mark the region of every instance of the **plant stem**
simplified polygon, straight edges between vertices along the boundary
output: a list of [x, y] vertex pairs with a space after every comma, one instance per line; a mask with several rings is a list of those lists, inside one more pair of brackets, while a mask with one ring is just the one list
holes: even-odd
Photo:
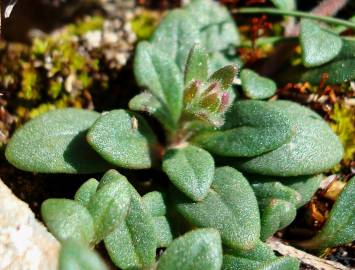
[[321, 16], [305, 12], [297, 11], [282, 10], [274, 8], [252, 7], [244, 7], [246, 8], [242, 8], [234, 9], [233, 8], [232, 13], [246, 14], [250, 14], [261, 13], [278, 15], [287, 16], [291, 16], [304, 18], [315, 19], [313, 20], [323, 21], [331, 24], [342, 25], [352, 29], [355, 29], [355, 23], [344, 20], [331, 17], [327, 16]]

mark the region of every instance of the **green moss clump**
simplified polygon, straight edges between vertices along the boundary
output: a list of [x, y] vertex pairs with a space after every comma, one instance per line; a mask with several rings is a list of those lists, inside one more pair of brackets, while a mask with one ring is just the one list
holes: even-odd
[[[351, 161], [355, 160], [355, 124], [354, 126], [355, 120], [355, 106], [348, 106], [344, 103], [336, 103], [330, 115], [331, 120], [330, 124], [335, 133], [338, 135], [344, 147], [345, 151], [343, 159], [344, 166], [350, 166]], [[334, 169], [335, 173], [341, 170], [341, 166], [339, 165]]]
[[91, 57], [88, 51], [84, 49], [81, 43], [82, 36], [89, 32], [102, 29], [104, 20], [100, 17], [92, 17], [76, 24], [70, 24], [61, 31], [52, 35], [35, 39], [29, 53], [29, 61], [22, 63], [22, 87], [18, 94], [19, 98], [29, 101], [56, 101], [68, 96], [74, 99], [78, 97], [82, 91], [91, 87], [94, 82], [93, 75], [99, 71], [99, 61]]
[[131, 21], [131, 27], [133, 31], [136, 35], [139, 41], [143, 40], [147, 40], [151, 37], [159, 23], [160, 19], [158, 14], [156, 12], [145, 10], [141, 10], [143, 11], [138, 12], [135, 16]]

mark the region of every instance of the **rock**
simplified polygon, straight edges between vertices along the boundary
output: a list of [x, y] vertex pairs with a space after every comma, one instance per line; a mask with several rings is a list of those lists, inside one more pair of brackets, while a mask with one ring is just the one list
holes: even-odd
[[37, 269], [48, 270], [57, 269], [60, 244], [46, 229], [41, 223], [36, 220], [34, 215], [26, 203], [20, 200], [12, 194], [11, 190], [0, 180], [0, 266], [0, 270], [39, 270]]

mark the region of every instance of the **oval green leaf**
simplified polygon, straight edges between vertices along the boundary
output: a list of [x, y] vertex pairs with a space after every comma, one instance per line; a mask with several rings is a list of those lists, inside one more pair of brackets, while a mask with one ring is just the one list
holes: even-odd
[[291, 121], [294, 131], [294, 135], [291, 140], [280, 147], [274, 150], [252, 158], [240, 159], [234, 163], [239, 170], [263, 175], [284, 176], [310, 175], [320, 173], [329, 170], [339, 162], [343, 155], [343, 148], [341, 143], [337, 137], [324, 120], [314, 112], [307, 108], [296, 103], [288, 101], [276, 101], [269, 104], [281, 110]]
[[283, 200], [272, 198], [259, 201], [260, 214], [261, 218], [261, 226], [260, 239], [264, 241], [271, 236], [276, 232], [281, 229], [285, 228], [287, 226], [295, 219], [297, 210], [294, 204], [290, 202]]
[[107, 113], [104, 113], [95, 123], [88, 132], [87, 139], [89, 143], [104, 159], [113, 164], [120, 167], [135, 169], [151, 168], [154, 157], [154, 147], [156, 147], [157, 143], [156, 137], [144, 119], [139, 115], [123, 110], [114, 110]]
[[88, 210], [82, 205], [78, 202], [72, 200], [64, 199], [49, 199], [44, 201], [41, 207], [41, 214], [44, 221], [49, 230], [58, 240], [62, 241], [70, 238], [81, 242], [86, 245], [92, 242], [94, 238], [95, 233], [93, 220]]
[[222, 131], [206, 131], [200, 133], [192, 139], [193, 142], [200, 145], [209, 151], [222, 156], [238, 157], [239, 156], [247, 157], [254, 156], [276, 149], [288, 141], [292, 135], [291, 124], [288, 118], [277, 108], [264, 101], [255, 101], [250, 100], [235, 102], [230, 110], [226, 115], [225, 124]]
[[323, 64], [328, 62], [333, 59], [338, 55], [341, 50], [343, 43], [341, 38], [337, 35], [329, 31], [322, 29], [314, 22], [308, 19], [302, 19], [301, 22], [300, 36], [300, 40], [302, 51], [302, 57], [303, 63], [305, 67], [310, 67], [319, 66]]
[[184, 90], [183, 77], [182, 73], [171, 57], [171, 55], [166, 55], [147, 42], [140, 42], [137, 48], [134, 65], [134, 71], [136, 79], [139, 85], [148, 89], [165, 107], [170, 112], [171, 121], [176, 124], [180, 116], [182, 108], [183, 90]]
[[72, 240], [67, 240], [62, 243], [59, 260], [59, 270], [107, 270], [108, 268], [96, 252], [93, 251], [84, 245], [83, 245]]
[[86, 132], [93, 124], [100, 115], [95, 112], [71, 108], [52, 111], [41, 115], [27, 123], [16, 131], [8, 145], [5, 154], [8, 161], [16, 167], [22, 170], [27, 171], [43, 173], [76, 173], [85, 174], [99, 172], [106, 170], [109, 166], [100, 156], [95, 153], [87, 143], [85, 139]]
[[173, 241], [163, 254], [159, 260], [157, 270], [219, 270], [222, 265], [222, 247], [220, 235], [217, 230], [211, 229], [200, 229], [189, 232]]
[[242, 69], [240, 77], [241, 79], [243, 92], [246, 97], [253, 99], [266, 99], [274, 95], [276, 91], [277, 87], [275, 83], [270, 79], [263, 77], [259, 75], [253, 71], [248, 69]]
[[248, 182], [241, 173], [234, 169], [229, 167], [223, 167], [215, 170], [214, 179], [211, 188], [209, 192], [203, 201], [197, 203], [189, 199], [176, 191], [173, 198], [175, 203], [175, 206], [179, 213], [184, 216], [187, 220], [197, 227], [212, 228], [218, 229], [222, 238], [223, 244], [232, 248], [246, 250], [253, 248], [258, 241], [260, 229], [260, 222], [259, 211], [256, 198], [252, 189]]
[[163, 171], [167, 174], [169, 178], [176, 187], [187, 196], [193, 200], [200, 201], [207, 195], [214, 176], [214, 161], [212, 156], [206, 151], [198, 147], [190, 145], [180, 148], [169, 149], [164, 156], [162, 165]]

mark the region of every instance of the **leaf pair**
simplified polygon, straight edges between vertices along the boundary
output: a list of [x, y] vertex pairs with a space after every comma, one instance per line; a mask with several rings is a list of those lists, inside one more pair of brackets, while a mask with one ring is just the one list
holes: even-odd
[[251, 249], [255, 245], [258, 238], [260, 230], [259, 213], [256, 199], [252, 189], [246, 179], [239, 172], [232, 168], [228, 167], [223, 167], [215, 169], [214, 179], [207, 195], [202, 201], [197, 202], [193, 201], [177, 191], [174, 191], [172, 195], [174, 204], [178, 212], [188, 221], [192, 224], [198, 227], [209, 228], [215, 228], [219, 230], [224, 245], [238, 249], [245, 250]]
[[44, 173], [91, 173], [100, 172], [106, 170], [110, 167], [86, 142], [85, 138], [87, 131], [99, 117], [99, 113], [78, 109], [63, 109], [49, 112], [38, 117], [27, 123], [16, 131], [8, 145], [5, 154], [8, 161], [20, 170]]
[[75, 201], [64, 199], [49, 199], [42, 204], [41, 212], [44, 220], [49, 229], [59, 240], [64, 241], [71, 238], [84, 244], [93, 246], [103, 240], [111, 258], [116, 265], [124, 269], [132, 267], [140, 268], [153, 266], [155, 259], [155, 254], [157, 246], [156, 230], [154, 222], [152, 217], [146, 209], [141, 197], [125, 177], [114, 170], [109, 170], [102, 178], [100, 183], [93, 179], [89, 180], [82, 185], [75, 195]]
[[[9, 161], [18, 168], [24, 170], [45, 173], [86, 173], [101, 172], [111, 167], [105, 160], [117, 166], [138, 169], [151, 167], [155, 155], [154, 151], [157, 146], [157, 141], [155, 136], [145, 120], [138, 115], [122, 110], [116, 110], [100, 115], [94, 112], [76, 109], [63, 109], [47, 113], [27, 123], [15, 133], [6, 150], [6, 156]], [[89, 144], [85, 141], [87, 136]]]
[[[49, 199], [44, 202], [41, 207], [41, 213], [44, 221], [51, 232], [60, 240], [72, 239], [88, 245], [94, 245], [98, 243], [105, 237], [111, 233], [116, 227], [120, 223], [124, 220], [130, 206], [130, 191], [128, 183], [124, 176], [120, 175], [116, 180], [105, 184], [99, 183], [93, 178], [84, 183], [75, 195], [75, 200], [63, 199]], [[105, 179], [106, 175], [102, 178]]]

